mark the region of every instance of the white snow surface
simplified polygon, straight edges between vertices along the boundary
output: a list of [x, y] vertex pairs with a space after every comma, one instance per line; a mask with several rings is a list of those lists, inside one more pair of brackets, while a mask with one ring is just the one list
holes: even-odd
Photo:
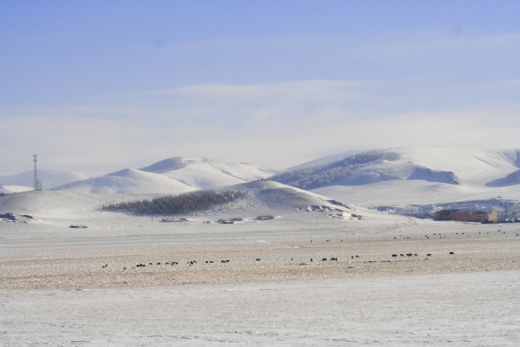
[[164, 160], [145, 168], [139, 170], [159, 173], [183, 183], [192, 188], [197, 189], [208, 189], [242, 183], [252, 181], [269, 177], [273, 175], [274, 171], [261, 168], [253, 165], [241, 163], [230, 163], [220, 162], [204, 158], [192, 157], [194, 158], [184, 158], [178, 157]]
[[162, 193], [182, 193], [194, 190], [194, 189], [178, 181], [169, 178], [163, 175], [143, 171], [134, 169], [125, 169], [120, 171], [101, 176], [67, 184], [56, 188], [57, 190], [99, 194], [132, 194], [161, 192]]
[[0, 327], [2, 344], [6, 346], [37, 346], [41, 345], [66, 346], [517, 346], [520, 342], [520, 301], [517, 296], [520, 289], [520, 272], [515, 272], [478, 273], [403, 276], [224, 285], [116, 289], [20, 291], [0, 291]]
[[323, 157], [306, 162], [286, 169], [286, 170], [290, 170], [299, 169], [320, 165], [331, 163], [342, 159], [346, 157], [350, 156], [364, 152], [366, 152], [366, 150], [351, 150], [349, 151], [343, 152], [336, 154]]
[[0, 186], [0, 194], [8, 194], [19, 193], [29, 191], [34, 189], [32, 188], [23, 186], [11, 185], [7, 185], [3, 186]]
[[58, 187], [59, 190], [105, 194], [175, 193], [182, 193], [195, 190], [216, 188], [266, 178], [273, 175], [274, 171], [263, 169], [254, 165], [239, 163], [225, 163], [203, 158], [190, 158], [176, 157], [163, 160], [142, 169], [127, 169], [90, 179], [71, 183]]
[[504, 177], [513, 172], [518, 170], [520, 166], [520, 149], [494, 150], [475, 150], [451, 148], [404, 148], [390, 150], [403, 155], [399, 162], [411, 162], [434, 169], [453, 172], [461, 180], [461, 184], [469, 186], [480, 187], [493, 180]]
[[[87, 179], [88, 177], [79, 173], [68, 171], [48, 169], [38, 169], [38, 176], [44, 189], [49, 189], [75, 181]], [[0, 185], [6, 186], [11, 185], [18, 186], [33, 187], [34, 181], [34, 171], [30, 170], [14, 175], [0, 176]]]

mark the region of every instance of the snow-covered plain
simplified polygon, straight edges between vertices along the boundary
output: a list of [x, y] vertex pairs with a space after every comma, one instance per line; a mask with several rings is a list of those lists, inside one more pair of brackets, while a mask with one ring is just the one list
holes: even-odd
[[0, 344], [7, 346], [35, 346], [39, 345], [70, 346], [357, 346], [518, 346], [520, 339], [520, 301], [517, 296], [520, 289], [520, 272], [495, 272], [491, 273], [475, 273], [386, 277], [224, 285], [191, 285], [170, 287], [111, 289], [0, 291]]

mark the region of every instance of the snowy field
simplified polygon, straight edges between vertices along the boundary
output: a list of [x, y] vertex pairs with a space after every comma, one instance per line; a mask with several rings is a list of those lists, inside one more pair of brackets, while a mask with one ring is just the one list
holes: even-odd
[[239, 284], [229, 285], [197, 285], [152, 288], [146, 288], [20, 291], [0, 291], [0, 303], [2, 310], [0, 321], [0, 343], [4, 346], [204, 346], [372, 346], [518, 346], [520, 342], [520, 271], [507, 272], [473, 273], [385, 277]]
[[[334, 201], [328, 198], [273, 182], [259, 181], [233, 187], [249, 193], [249, 199], [221, 208], [186, 216], [186, 222], [163, 222], [161, 217], [135, 215], [102, 211], [99, 207], [108, 202], [143, 199], [154, 195], [110, 195], [51, 191], [20, 193], [0, 199], [0, 346], [248, 346], [422, 346], [520, 346], [520, 225], [511, 223], [498, 225], [431, 221], [380, 213]], [[241, 218], [234, 224], [220, 224], [218, 219]], [[274, 219], [262, 220], [256, 217], [270, 215]], [[89, 228], [70, 228], [70, 225], [85, 225]]]

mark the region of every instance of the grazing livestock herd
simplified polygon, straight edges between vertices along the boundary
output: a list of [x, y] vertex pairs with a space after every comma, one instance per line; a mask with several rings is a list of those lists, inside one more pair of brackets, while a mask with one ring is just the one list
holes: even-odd
[[[408, 253], [404, 254], [392, 254], [391, 256], [392, 258], [401, 257], [418, 257], [418, 254], [414, 253]], [[174, 266], [180, 263], [176, 261], [168, 261], [163, 264], [168, 265]], [[187, 265], [190, 266], [197, 264], [197, 260], [191, 260], [186, 262]], [[139, 263], [135, 265], [135, 268], [147, 267], [144, 263]], [[224, 264], [226, 263], [230, 263], [230, 259], [220, 260], [220, 263]], [[333, 261], [338, 262], [338, 257], [330, 257], [329, 261]], [[206, 260], [204, 264], [212, 264], [215, 262], [212, 260]], [[353, 255], [350, 259], [360, 258], [360, 255]], [[326, 262], [329, 258], [322, 258], [320, 262]], [[255, 262], [261, 262], [261, 258], [255, 258]], [[108, 264], [104, 264], [101, 268], [108, 268]], [[431, 253], [427, 253], [426, 256], [431, 258], [432, 254]], [[150, 266], [154, 265], [153, 261], [148, 263], [149, 267]], [[454, 255], [454, 252], [450, 251], [448, 255]], [[156, 265], [162, 265], [162, 262], [156, 262]], [[312, 258], [310, 258], [310, 262], [313, 262], [315, 260]], [[123, 267], [123, 270], [127, 270], [127, 267]], [[295, 260], [291, 257], [291, 261]], [[372, 260], [368, 262], [373, 262]]]

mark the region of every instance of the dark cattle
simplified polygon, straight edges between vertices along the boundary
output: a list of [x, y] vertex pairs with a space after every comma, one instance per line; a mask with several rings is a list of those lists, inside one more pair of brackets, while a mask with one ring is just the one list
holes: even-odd
[[408, 254], [405, 255], [409, 257], [413, 256], [413, 254], [412, 253], [408, 253]]
[[157, 265], [161, 265], [161, 263], [159, 262], [157, 262]]
[[404, 255], [402, 254], [398, 255], [401, 257], [404, 257]]
[[355, 255], [355, 258], [359, 258], [359, 256], [357, 255]]
[[256, 258], [256, 261], [259, 262], [260, 260], [260, 258]]
[[392, 254], [392, 257], [397, 257], [399, 255], [396, 254]]
[[428, 257], [432, 256], [430, 255], [432, 254], [427, 254]]
[[323, 258], [322, 261], [327, 261], [327, 258]]
[[450, 255], [454, 255], [454, 252], [449, 252]]
[[165, 262], [165, 265], [169, 265], [170, 263], [169, 262]]
[[210, 261], [210, 263], [213, 263], [213, 261]]
[[338, 261], [338, 259], [336, 258], [331, 258], [331, 261]]
[[419, 256], [416, 254], [414, 254], [414, 256]]
[[313, 260], [311, 257], [310, 261], [312, 262]]
[[153, 265], [153, 263], [149, 263], [149, 265]]

